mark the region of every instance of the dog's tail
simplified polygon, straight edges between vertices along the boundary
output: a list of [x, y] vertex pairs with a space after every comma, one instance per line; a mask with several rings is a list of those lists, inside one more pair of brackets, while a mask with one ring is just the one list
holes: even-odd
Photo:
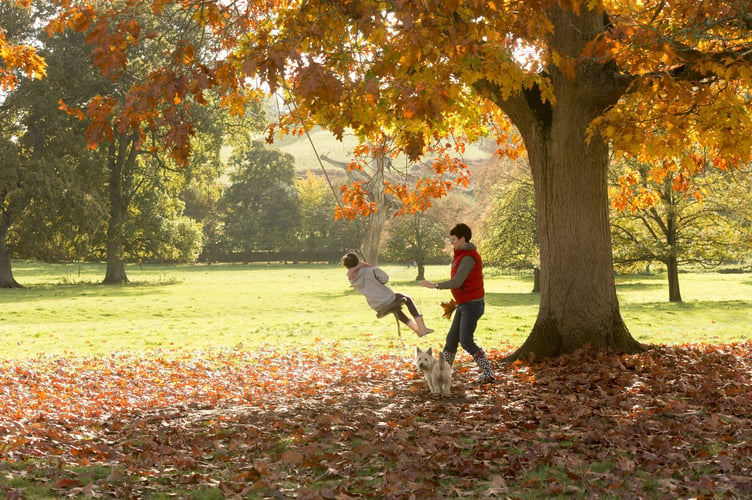
[[439, 362], [440, 366], [446, 364], [448, 365], [448, 363], [446, 359], [445, 353], [443, 350], [439, 352]]

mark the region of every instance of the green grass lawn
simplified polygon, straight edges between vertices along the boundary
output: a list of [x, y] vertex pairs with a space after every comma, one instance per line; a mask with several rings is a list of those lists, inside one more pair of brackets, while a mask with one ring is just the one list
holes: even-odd
[[[454, 365], [453, 399], [434, 400], [410, 358], [413, 345], [441, 347], [448, 322], [441, 318], [440, 302], [450, 294], [417, 286], [414, 269], [386, 265], [394, 289], [412, 295], [436, 333], [420, 340], [404, 327], [405, 349], [401, 348], [393, 318], [377, 319], [362, 297], [351, 290], [340, 265], [294, 265], [130, 266], [130, 285], [103, 287], [104, 265], [54, 265], [14, 262], [15, 278], [28, 288], [0, 292], [0, 497], [38, 499], [73, 497], [134, 498], [361, 498], [672, 498], [749, 497], [749, 422], [750, 343], [732, 343], [750, 338], [751, 275], [681, 274], [683, 304], [667, 303], [666, 276], [620, 276], [616, 280], [624, 318], [637, 340], [655, 344], [729, 344], [659, 347], [635, 356], [602, 356], [591, 350], [549, 362], [501, 364], [501, 353], [524, 342], [538, 314], [531, 276], [509, 276], [486, 270], [487, 312], [476, 336], [494, 364], [498, 383], [479, 387], [473, 361], [462, 355]], [[436, 281], [447, 277], [448, 265], [428, 268], [426, 277]]]
[[[0, 289], [0, 356], [6, 358], [30, 357], [39, 354], [101, 354], [116, 351], [200, 349], [241, 345], [251, 349], [263, 346], [308, 347], [325, 338], [343, 348], [361, 352], [370, 349], [386, 350], [400, 348], [395, 321], [389, 316], [378, 321], [362, 297], [350, 289], [341, 265], [163, 265], [127, 266], [130, 284], [119, 286], [101, 286], [105, 268], [99, 264], [43, 264], [18, 260], [13, 264], [14, 276], [26, 289]], [[647, 343], [720, 343], [750, 339], [752, 319], [752, 277], [746, 274], [686, 273], [680, 279], [684, 303], [669, 303], [665, 275], [616, 277], [622, 314], [635, 339]], [[501, 275], [490, 268], [486, 273], [487, 311], [478, 328], [477, 339], [482, 346], [520, 345], [528, 335], [537, 315], [538, 295], [530, 293], [533, 277]], [[449, 293], [420, 288], [414, 280], [417, 270], [395, 265], [385, 265], [392, 289], [411, 295], [436, 333], [419, 341], [405, 326], [402, 331], [408, 350], [418, 345], [440, 347], [449, 321], [441, 318], [440, 301], [449, 299]], [[428, 280], [447, 279], [449, 266], [430, 266], [426, 273]]]

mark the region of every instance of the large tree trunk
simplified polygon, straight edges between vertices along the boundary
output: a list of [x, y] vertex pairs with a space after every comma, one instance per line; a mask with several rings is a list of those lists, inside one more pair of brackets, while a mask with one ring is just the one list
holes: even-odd
[[[538, 215], [541, 291], [538, 317], [527, 340], [508, 360], [537, 356], [550, 357], [573, 352], [587, 345], [605, 346], [621, 352], [639, 352], [643, 347], [632, 338], [621, 317], [615, 286], [608, 214], [607, 173], [609, 162], [608, 146], [598, 137], [587, 139], [587, 126], [626, 91], [626, 85], [609, 67], [586, 61], [575, 65], [575, 75], [567, 76], [554, 67], [550, 73], [556, 104], [543, 101], [537, 88], [507, 97], [494, 90], [493, 83], [483, 82], [475, 87], [495, 101], [509, 116], [520, 131], [526, 146], [534, 183]], [[578, 54], [587, 37], [603, 28], [603, 16], [593, 12], [583, 12], [579, 15], [554, 9], [550, 17], [555, 27], [551, 45], [561, 54]]]
[[12, 190], [6, 191], [4, 200], [0, 200], [5, 204], [4, 209], [0, 215], [0, 288], [24, 288], [15, 279], [13, 275], [10, 254], [7, 247], [7, 238], [9, 229], [13, 223], [26, 209], [31, 200], [31, 196], [27, 191], [22, 194]]
[[632, 352], [638, 350], [638, 343], [633, 340], [621, 318], [615, 286], [609, 225], [607, 188], [608, 150], [604, 143], [596, 139], [587, 144], [585, 132], [591, 116], [579, 112], [580, 103], [574, 95], [571, 100], [560, 100], [553, 116], [550, 134], [541, 141], [531, 141], [527, 143], [536, 191], [540, 239], [541, 264], [540, 275], [541, 296], [539, 314], [533, 330], [517, 355], [554, 356], [572, 352], [588, 344], [607, 346], [621, 351]]
[[109, 193], [110, 209], [107, 234], [106, 235], [106, 273], [103, 284], [120, 284], [129, 282], [126, 274], [124, 262], [125, 246], [125, 237], [124, 228], [130, 197], [132, 166], [136, 159], [137, 152], [135, 138], [129, 140], [126, 136], [120, 135], [116, 144], [111, 145], [109, 156]]
[[8, 229], [4, 223], [0, 227], [0, 288], [23, 288], [13, 277], [10, 255], [7, 248], [6, 240]]

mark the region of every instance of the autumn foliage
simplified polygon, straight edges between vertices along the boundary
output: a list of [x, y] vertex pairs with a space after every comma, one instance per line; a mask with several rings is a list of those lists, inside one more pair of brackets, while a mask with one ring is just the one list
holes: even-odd
[[7, 91], [15, 87], [19, 80], [19, 75], [29, 78], [40, 78], [46, 75], [46, 66], [42, 57], [37, 54], [33, 47], [27, 45], [10, 43], [6, 38], [2, 30], [0, 30], [0, 90]]
[[[742, 497], [752, 495], [752, 403], [749, 389], [752, 366], [752, 344], [658, 346], [643, 354], [616, 356], [592, 349], [544, 362], [505, 365], [494, 362], [499, 383], [481, 388], [473, 382], [476, 374], [469, 357], [458, 356], [452, 399], [433, 400], [410, 358], [399, 354], [355, 355], [321, 342], [318, 350], [248, 352], [241, 349], [204, 352], [159, 352], [98, 357], [49, 357], [3, 362], [0, 366], [0, 495], [23, 499], [17, 480], [48, 487], [60, 497], [134, 498], [162, 492], [178, 495], [213, 488], [226, 497], [383, 498], [509, 497], [566, 494], [582, 497]], [[492, 361], [502, 357], [501, 351], [489, 351]]]

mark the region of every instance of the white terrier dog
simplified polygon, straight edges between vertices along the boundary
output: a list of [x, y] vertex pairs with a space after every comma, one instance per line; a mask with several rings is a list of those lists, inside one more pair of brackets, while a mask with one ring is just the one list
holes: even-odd
[[433, 395], [437, 395], [441, 397], [450, 395], [450, 390], [452, 379], [452, 367], [446, 360], [443, 352], [440, 352], [438, 360], [433, 356], [432, 347], [423, 352], [419, 347], [416, 347], [416, 364], [423, 372]]

